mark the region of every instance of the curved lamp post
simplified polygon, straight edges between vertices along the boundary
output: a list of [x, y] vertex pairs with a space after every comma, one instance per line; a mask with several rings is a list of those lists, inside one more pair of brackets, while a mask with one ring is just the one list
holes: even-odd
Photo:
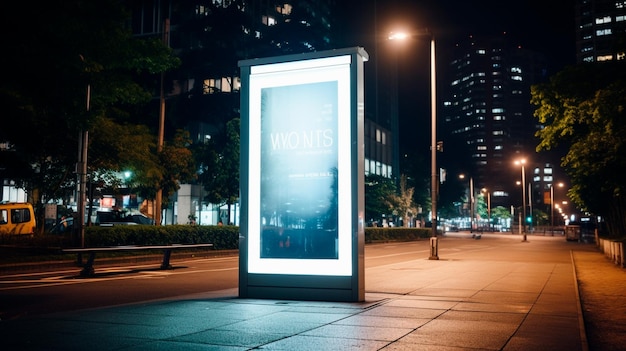
[[426, 36], [430, 37], [430, 63], [431, 97], [431, 214], [432, 212], [431, 253], [429, 259], [438, 260], [437, 239], [437, 208], [438, 186], [438, 172], [436, 158], [436, 154], [438, 149], [437, 144], [436, 123], [437, 125], [436, 110], [436, 71], [435, 48], [435, 39], [433, 33], [428, 30], [410, 34], [402, 32], [394, 32], [389, 35], [389, 40], [404, 40], [410, 37], [417, 37]]
[[526, 160], [525, 159], [515, 160], [515, 165], [521, 165], [521, 176], [522, 196], [523, 216], [522, 221], [523, 223], [521, 227], [522, 228], [523, 236], [523, 241], [526, 242], [527, 240], [527, 236], [525, 227], [526, 213], [526, 191], [525, 170], [525, 166]]

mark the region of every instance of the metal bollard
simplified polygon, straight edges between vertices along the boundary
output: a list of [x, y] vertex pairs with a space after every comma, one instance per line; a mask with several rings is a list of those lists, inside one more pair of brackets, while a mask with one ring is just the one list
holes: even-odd
[[430, 240], [430, 255], [429, 260], [437, 260], [439, 259], [438, 254], [438, 238], [436, 237], [431, 237]]

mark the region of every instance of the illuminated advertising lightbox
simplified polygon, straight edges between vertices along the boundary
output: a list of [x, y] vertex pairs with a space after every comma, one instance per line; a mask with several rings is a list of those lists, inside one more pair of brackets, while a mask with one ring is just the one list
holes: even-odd
[[[316, 53], [310, 55], [292, 56], [242, 62], [242, 167], [241, 178], [242, 198], [240, 255], [245, 254], [239, 268], [247, 275], [239, 283], [258, 286], [291, 285], [281, 281], [281, 277], [310, 276], [353, 277], [358, 271], [358, 214], [362, 193], [357, 183], [362, 176], [362, 151], [357, 140], [362, 131], [362, 91], [362, 86], [356, 83], [357, 63], [363, 63], [357, 49]], [[314, 283], [300, 279], [292, 288], [299, 289]], [[358, 118], [360, 105], [361, 125]]]

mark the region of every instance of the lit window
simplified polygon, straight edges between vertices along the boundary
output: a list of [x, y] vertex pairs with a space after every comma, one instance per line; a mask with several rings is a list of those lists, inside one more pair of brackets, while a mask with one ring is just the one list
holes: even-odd
[[275, 18], [268, 16], [263, 16], [262, 19], [262, 23], [267, 26], [272, 26], [277, 24], [277, 22]]
[[502, 150], [503, 148], [503, 146], [501, 145], [495, 145], [494, 148], [494, 150]]
[[477, 49], [477, 53], [483, 55], [487, 52], [483, 49], [479, 49], [478, 51]]
[[612, 55], [608, 54], [610, 55], [606, 55], [598, 56], [597, 59], [598, 62], [607, 61], [611, 61], [613, 59]]
[[215, 79], [205, 79], [203, 82], [203, 94], [212, 94], [217, 87], [216, 86], [217, 83]]
[[285, 5], [276, 7], [276, 11], [281, 14], [284, 15], [290, 15], [292, 10], [292, 5], [288, 4], [283, 4]]
[[610, 35], [612, 34], [612, 30], [609, 28], [604, 29], [596, 30], [596, 36], [601, 36]]
[[240, 90], [241, 84], [240, 78], [238, 77], [230, 78], [232, 77], [223, 77], [219, 79], [205, 79], [203, 82], [203, 94], [212, 94], [218, 92], [229, 92], [236, 91]]
[[514, 80], [518, 81], [522, 81], [522, 77], [520, 76], [515, 75], [517, 76], [512, 76], [511, 79]]
[[230, 92], [232, 91], [231, 86], [232, 88], [231, 79], [228, 77], [223, 77], [221, 80], [221, 87], [222, 87], [221, 91], [224, 92]]
[[232, 3], [234, 1], [230, 0], [212, 0], [212, 4], [214, 5], [221, 6], [224, 8], [225, 8], [229, 7]]
[[601, 18], [596, 18], [595, 23], [597, 24], [601, 24], [610, 23], [612, 20], [613, 19], [609, 16], [605, 16]]

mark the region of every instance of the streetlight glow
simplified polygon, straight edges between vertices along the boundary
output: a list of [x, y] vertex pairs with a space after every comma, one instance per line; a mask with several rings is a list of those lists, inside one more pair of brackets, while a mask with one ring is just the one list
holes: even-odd
[[488, 228], [490, 232], [491, 230], [491, 192], [486, 188], [481, 189], [481, 193], [483, 193], [483, 192], [487, 194], [487, 204], [488, 224]]
[[[470, 208], [470, 232], [472, 232], [475, 226], [474, 227], [475, 217], [475, 201], [474, 194], [473, 177], [469, 177], [469, 198], [468, 200]], [[460, 173], [459, 178], [461, 179], [465, 179], [465, 175]]]
[[[550, 195], [551, 215], [551, 228], [552, 234], [554, 231], [554, 206], [555, 208], [554, 199], [554, 188], [553, 184], [550, 184]], [[558, 185], [559, 187], [563, 187], [564, 185], [561, 181]], [[558, 204], [555, 206], [560, 209]]]
[[403, 32], [391, 32], [388, 37], [389, 40], [405, 40], [409, 36], [407, 33]]
[[[526, 219], [526, 192], [525, 169], [525, 165], [526, 161], [525, 159], [515, 160], [515, 165], [521, 165], [521, 177], [522, 193], [523, 219], [519, 222], [525, 221]], [[520, 227], [523, 233], [523, 242], [526, 242], [527, 240], [526, 232], [525, 227], [525, 223], [520, 223]]]

